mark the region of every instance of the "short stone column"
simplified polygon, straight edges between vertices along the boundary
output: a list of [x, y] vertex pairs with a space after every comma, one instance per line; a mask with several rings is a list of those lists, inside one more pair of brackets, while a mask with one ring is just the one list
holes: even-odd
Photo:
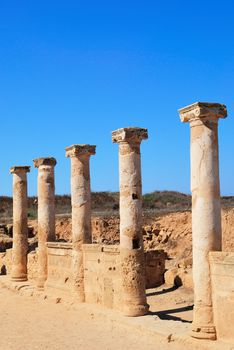
[[30, 170], [30, 166], [15, 166], [10, 169], [11, 174], [13, 174], [13, 241], [12, 258], [12, 262], [11, 279], [14, 281], [27, 281], [27, 263], [28, 241], [28, 227], [27, 218], [28, 214], [27, 181], [27, 174]]
[[226, 117], [227, 113], [226, 106], [221, 104], [213, 103], [206, 103], [198, 102], [179, 110], [180, 116], [182, 122], [190, 122], [191, 136], [191, 181], [192, 203], [192, 224], [193, 246], [193, 273], [195, 300], [194, 301], [194, 314], [191, 335], [196, 338], [216, 340], [216, 331], [213, 316], [211, 280], [211, 276], [209, 262], [209, 251], [221, 251], [221, 216], [220, 195], [219, 172], [218, 135], [218, 119]]
[[90, 177], [90, 156], [95, 154], [96, 146], [90, 145], [73, 145], [66, 148], [66, 157], [71, 157], [71, 191], [72, 213], [72, 233], [73, 255], [73, 273], [74, 295], [78, 302], [85, 302], [84, 283], [83, 254], [82, 245], [92, 243], [91, 222], [91, 200]]
[[112, 133], [112, 141], [119, 144], [119, 162], [120, 184], [120, 251], [121, 269], [122, 291], [122, 304], [121, 306], [123, 314], [127, 316], [138, 316], [145, 315], [148, 311], [149, 306], [146, 301], [145, 284], [145, 272], [144, 253], [142, 229], [142, 192], [141, 169], [140, 146], [141, 141], [148, 138], [148, 134], [147, 129], [137, 128], [122, 128], [117, 130]]
[[55, 190], [54, 169], [56, 162], [55, 158], [39, 158], [34, 160], [34, 165], [38, 170], [38, 274], [37, 285], [38, 289], [43, 290], [47, 277], [47, 248], [46, 244], [51, 241], [55, 241]]

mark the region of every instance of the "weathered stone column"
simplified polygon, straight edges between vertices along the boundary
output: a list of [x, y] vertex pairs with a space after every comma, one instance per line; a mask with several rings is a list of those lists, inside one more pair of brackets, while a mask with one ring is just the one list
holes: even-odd
[[39, 158], [34, 160], [34, 165], [38, 170], [38, 274], [37, 285], [38, 289], [43, 290], [47, 277], [47, 248], [46, 243], [55, 240], [55, 189], [54, 172], [54, 168], [56, 164], [56, 160], [53, 158]]
[[14, 281], [27, 281], [27, 262], [28, 240], [28, 231], [27, 218], [28, 214], [27, 191], [27, 174], [30, 170], [30, 166], [15, 166], [10, 169], [10, 171], [13, 175], [13, 241], [12, 258], [12, 262], [11, 279]]
[[193, 245], [193, 272], [195, 299], [194, 304], [194, 314], [191, 334], [193, 337], [212, 340], [216, 339], [216, 331], [213, 318], [211, 279], [209, 260], [208, 256], [210, 251], [221, 251], [221, 218], [220, 195], [219, 172], [218, 137], [218, 132], [217, 127], [219, 118], [225, 118], [227, 114], [226, 106], [215, 103], [206, 103], [198, 102], [179, 110], [180, 116], [182, 122], [190, 122], [191, 136], [191, 180], [192, 202], [192, 223]]
[[73, 145], [66, 148], [66, 156], [71, 158], [71, 190], [72, 212], [72, 232], [73, 254], [73, 267], [74, 289], [74, 295], [79, 302], [85, 302], [84, 285], [83, 255], [82, 249], [82, 245], [92, 243], [91, 224], [91, 200], [90, 177], [90, 156], [95, 154], [96, 146], [90, 145]]
[[120, 184], [120, 249], [121, 269], [122, 291], [122, 311], [127, 316], [140, 316], [148, 313], [148, 305], [146, 301], [145, 286], [145, 273], [144, 252], [142, 230], [142, 193], [141, 170], [140, 145], [141, 141], [148, 138], [148, 134], [147, 129], [135, 128], [122, 128], [117, 130], [112, 133], [112, 141], [119, 144], [119, 162]]

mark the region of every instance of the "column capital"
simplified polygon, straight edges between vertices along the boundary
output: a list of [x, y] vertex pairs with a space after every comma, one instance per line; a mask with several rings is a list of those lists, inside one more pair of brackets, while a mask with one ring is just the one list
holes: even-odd
[[68, 147], [66, 147], [66, 157], [71, 157], [88, 156], [95, 155], [96, 153], [96, 147], [95, 145], [83, 144], [75, 144]]
[[134, 127], [128, 127], [126, 128], [121, 128], [116, 130], [112, 132], [112, 142], [115, 143], [127, 142], [128, 143], [140, 143], [142, 140], [147, 139], [148, 139], [148, 130], [144, 128]]
[[30, 172], [30, 166], [14, 166], [10, 168], [10, 173], [12, 174], [21, 173], [25, 173]]
[[39, 167], [44, 165], [51, 166], [56, 166], [57, 162], [55, 158], [51, 157], [43, 157], [45, 158], [41, 157], [43, 158], [38, 158], [33, 160], [35, 168], [39, 168]]
[[191, 122], [200, 120], [201, 121], [211, 121], [216, 122], [220, 118], [226, 118], [227, 116], [227, 110], [226, 105], [217, 103], [197, 102], [178, 110], [182, 122]]

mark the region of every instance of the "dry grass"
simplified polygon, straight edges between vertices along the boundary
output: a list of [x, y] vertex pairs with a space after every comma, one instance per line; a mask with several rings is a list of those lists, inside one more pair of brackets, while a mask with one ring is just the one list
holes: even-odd
[[[191, 196], [183, 193], [172, 191], [156, 191], [149, 193], [143, 195], [143, 207], [145, 216], [158, 214], [161, 215], [174, 212], [191, 210]], [[94, 216], [119, 216], [119, 192], [92, 192], [92, 212]], [[56, 214], [60, 216], [71, 214], [71, 200], [69, 195], [56, 195]], [[1, 196], [0, 199], [0, 222], [5, 222], [12, 218], [12, 197]], [[34, 220], [37, 216], [37, 197], [29, 197], [28, 202], [28, 217]], [[222, 208], [230, 208], [234, 207], [234, 196], [227, 196], [221, 198]]]

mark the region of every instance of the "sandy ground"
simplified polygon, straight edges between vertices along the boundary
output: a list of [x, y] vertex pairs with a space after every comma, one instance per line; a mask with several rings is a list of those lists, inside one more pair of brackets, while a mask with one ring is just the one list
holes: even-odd
[[[184, 323], [191, 324], [193, 317], [193, 302], [194, 304], [193, 290], [184, 288], [184, 287], [177, 288], [173, 286], [162, 285], [160, 287], [152, 289], [147, 289], [146, 296], [147, 294], [147, 301], [150, 306], [150, 314], [155, 315], [160, 318], [158, 319], [164, 320], [179, 321]], [[174, 323], [177, 324], [177, 322]]]
[[1, 332], [0, 347], [1, 350], [33, 350], [40, 349], [63, 350], [79, 350], [83, 349], [87, 350], [128, 349], [140, 350], [144, 349], [151, 350], [165, 350], [169, 349], [182, 350], [187, 348], [173, 343], [164, 343], [157, 341], [155, 337], [151, 338], [138, 330], [135, 332], [130, 328], [123, 325], [114, 324], [111, 320], [101, 318], [84, 306], [80, 310], [71, 305], [63, 304], [56, 304], [50, 301], [44, 301], [37, 298], [24, 296], [15, 293], [5, 288], [0, 288], [0, 295]]

